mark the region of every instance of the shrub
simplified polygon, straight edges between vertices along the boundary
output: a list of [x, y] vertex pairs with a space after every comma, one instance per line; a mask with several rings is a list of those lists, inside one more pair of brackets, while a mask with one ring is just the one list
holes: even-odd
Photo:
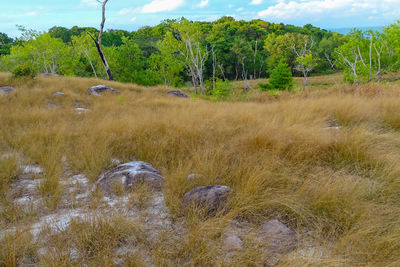
[[210, 95], [217, 100], [221, 100], [225, 99], [231, 94], [232, 88], [232, 83], [228, 80], [223, 81], [223, 80], [217, 78], [215, 82], [215, 89], [213, 89], [213, 86], [212, 79], [208, 80], [206, 84], [207, 89], [206, 92], [207, 95]]
[[26, 64], [22, 64], [14, 68], [12, 72], [12, 77], [16, 78], [23, 77], [28, 77], [33, 78], [36, 76], [36, 72], [30, 65]]
[[292, 89], [294, 84], [293, 79], [293, 77], [290, 68], [283, 58], [282, 58], [276, 67], [275, 67], [271, 73], [268, 84], [259, 84], [261, 90], [264, 91], [272, 89], [284, 90], [288, 89], [288, 90]]

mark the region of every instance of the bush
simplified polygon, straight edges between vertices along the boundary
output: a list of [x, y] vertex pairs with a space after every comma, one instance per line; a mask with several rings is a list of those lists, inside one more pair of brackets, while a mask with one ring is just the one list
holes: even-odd
[[206, 84], [207, 89], [205, 94], [213, 96], [216, 100], [221, 100], [225, 99], [231, 94], [232, 88], [232, 83], [228, 80], [223, 81], [223, 80], [217, 78], [215, 82], [215, 89], [213, 89], [213, 84], [211, 78]]
[[12, 77], [16, 78], [23, 77], [28, 77], [33, 78], [36, 76], [36, 72], [31, 66], [27, 64], [22, 64], [24, 65], [20, 65], [14, 68], [12, 72]]
[[261, 90], [264, 91], [272, 89], [283, 90], [288, 90], [292, 89], [294, 84], [293, 79], [293, 77], [290, 68], [283, 58], [281, 59], [277, 66], [276, 66], [271, 73], [268, 84], [259, 84]]

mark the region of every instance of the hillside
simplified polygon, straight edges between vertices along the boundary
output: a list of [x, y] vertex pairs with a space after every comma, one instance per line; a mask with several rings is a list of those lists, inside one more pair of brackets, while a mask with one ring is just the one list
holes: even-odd
[[[39, 265], [216, 266], [398, 266], [400, 262], [399, 194], [400, 186], [400, 114], [400, 99], [399, 82], [356, 85], [343, 84], [341, 75], [313, 77], [306, 92], [283, 92], [276, 97], [252, 88], [246, 96], [242, 96], [242, 84], [234, 84], [234, 98], [224, 102], [217, 102], [193, 96], [186, 99], [167, 95], [168, 87], [148, 87], [84, 78], [40, 76], [32, 80], [11, 79], [9, 74], [0, 72], [0, 86], [13, 85], [15, 91], [0, 95], [0, 186], [1, 193], [0, 218], [0, 266], [9, 266], [35, 264]], [[127, 191], [117, 186], [110, 188], [97, 186], [96, 181], [110, 173], [120, 164], [142, 160], [152, 165], [157, 177], [162, 180], [161, 190], [150, 182], [137, 184]], [[186, 206], [180, 199], [196, 186], [226, 185], [231, 188], [227, 204], [211, 214], [200, 206]], [[105, 83], [118, 90], [121, 94], [89, 95], [88, 87]], [[57, 91], [66, 94], [54, 96]]]

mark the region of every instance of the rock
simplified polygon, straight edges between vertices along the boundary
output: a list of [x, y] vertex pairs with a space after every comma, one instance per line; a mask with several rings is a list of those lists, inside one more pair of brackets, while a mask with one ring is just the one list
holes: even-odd
[[114, 189], [119, 186], [122, 186], [122, 189], [127, 190], [133, 187], [137, 184], [142, 183], [147, 183], [150, 187], [152, 189], [159, 191], [163, 185], [164, 179], [159, 171], [158, 171], [150, 164], [145, 162], [139, 161], [134, 161], [120, 165], [115, 168], [103, 173], [95, 184], [95, 187], [99, 186], [106, 194], [111, 194]]
[[327, 126], [323, 129], [328, 129], [339, 130], [340, 128], [340, 127], [336, 119], [335, 118], [331, 118], [326, 121], [327, 122]]
[[91, 110], [84, 108], [78, 108], [80, 107], [74, 109], [79, 113], [77, 114], [81, 114], [89, 112]]
[[179, 90], [171, 90], [166, 93], [177, 97], [184, 98], [188, 98], [188, 94], [187, 96], [186, 94]]
[[235, 251], [241, 250], [243, 246], [243, 242], [236, 234], [232, 233], [227, 233], [226, 235], [225, 233], [224, 246], [225, 251], [229, 253]]
[[43, 171], [41, 167], [37, 165], [23, 165], [25, 166], [21, 166], [22, 172], [24, 174], [33, 174], [38, 175], [43, 173]]
[[109, 86], [105, 85], [98, 85], [89, 88], [90, 94], [95, 95], [100, 95], [106, 92], [110, 92], [118, 94], [120, 93], [119, 91]]
[[62, 92], [57, 92], [53, 94], [53, 97], [61, 97], [66, 95]]
[[9, 93], [14, 90], [14, 88], [10, 86], [3, 86], [5, 87], [0, 87], [0, 94], [5, 94]]
[[192, 190], [186, 193], [181, 200], [182, 204], [186, 207], [193, 205], [195, 205], [206, 209], [209, 214], [215, 214], [219, 208], [226, 208], [228, 200], [229, 195], [234, 191], [227, 186], [215, 185], [213, 186], [204, 186], [196, 187]]
[[259, 241], [265, 243], [271, 253], [286, 253], [291, 251], [295, 249], [297, 241], [296, 233], [288, 228], [288, 227], [279, 221], [275, 219], [269, 221], [262, 224], [260, 234], [258, 238]]

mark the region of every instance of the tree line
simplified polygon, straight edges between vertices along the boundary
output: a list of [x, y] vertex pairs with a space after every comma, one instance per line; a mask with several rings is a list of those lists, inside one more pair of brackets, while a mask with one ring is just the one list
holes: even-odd
[[[215, 88], [219, 82], [231, 80], [248, 80], [268, 77], [281, 60], [285, 61], [293, 75], [304, 77], [304, 87], [310, 73], [329, 73], [341, 70], [345, 72], [347, 81], [360, 82], [379, 78], [384, 72], [397, 71], [400, 67], [399, 61], [400, 53], [400, 22], [385, 27], [382, 31], [368, 31], [354, 30], [346, 36], [315, 27], [309, 24], [302, 27], [272, 23], [261, 20], [244, 21], [225, 16], [214, 22], [190, 21], [184, 18], [177, 20], [165, 20], [153, 27], [148, 26], [132, 32], [121, 30], [109, 30], [101, 33], [102, 51], [106, 57], [114, 79], [123, 82], [129, 82], [145, 85], [165, 84], [179, 87], [191, 83], [197, 92], [204, 93]], [[88, 77], [106, 78], [107, 74], [93, 37], [99, 35], [99, 29], [75, 26], [69, 29], [55, 26], [45, 32], [39, 32], [18, 26], [21, 33], [20, 37], [16, 39], [9, 38], [6, 34], [0, 32], [0, 71], [10, 71], [21, 65], [26, 65], [40, 73]]]

